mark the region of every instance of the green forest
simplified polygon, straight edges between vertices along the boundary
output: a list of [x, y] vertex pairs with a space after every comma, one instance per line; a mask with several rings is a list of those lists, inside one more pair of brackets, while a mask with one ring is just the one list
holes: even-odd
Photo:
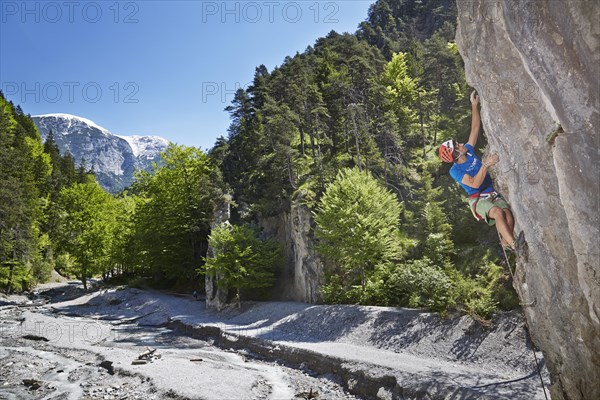
[[[165, 151], [152, 173], [138, 172], [134, 185], [116, 196], [106, 192], [96, 183], [94, 176], [68, 154], [60, 154], [51, 134], [44, 144], [33, 122], [23, 110], [0, 96], [0, 284], [3, 291], [20, 292], [48, 279], [52, 270], [80, 279], [87, 288], [87, 279], [100, 276], [107, 280], [182, 290], [203, 289], [204, 274], [220, 275], [220, 282], [239, 299], [269, 299], [282, 259], [282, 245], [260, 232], [260, 220], [288, 211], [294, 202], [301, 202], [312, 211], [318, 253], [325, 265], [324, 302], [423, 308], [443, 313], [456, 311], [487, 319], [497, 309], [512, 309], [518, 304], [494, 229], [473, 219], [461, 188], [452, 180], [436, 153], [441, 142], [450, 138], [466, 141], [471, 121], [470, 87], [466, 83], [462, 59], [454, 42], [457, 12], [455, 1], [378, 1], [371, 6], [367, 18], [354, 34], [329, 33], [302, 52], [285, 58], [272, 72], [262, 65], [256, 68], [252, 85], [239, 90], [225, 110], [231, 117], [230, 130], [207, 151], [173, 144]], [[225, 201], [233, 208], [230, 223], [211, 228], [215, 207]], [[485, 148], [485, 134], [481, 134], [477, 150]], [[217, 251], [207, 255], [209, 246]]]

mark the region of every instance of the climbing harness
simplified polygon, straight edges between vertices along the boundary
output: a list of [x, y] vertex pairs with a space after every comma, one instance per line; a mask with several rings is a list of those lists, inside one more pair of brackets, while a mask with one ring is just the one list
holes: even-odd
[[[548, 400], [545, 385], [542, 377], [540, 365], [534, 348], [533, 347], [533, 342], [531, 338], [530, 330], [525, 313], [522, 309], [525, 325], [526, 331], [532, 344], [532, 350], [534, 357], [537, 369], [538, 375], [540, 379], [544, 394], [545, 399]], [[510, 274], [513, 282], [515, 281], [514, 274], [505, 248], [502, 244], [502, 237], [499, 231], [498, 234], [503, 252], [505, 257]], [[536, 303], [535, 297], [534, 300], [530, 302], [526, 303], [518, 303], [523, 307], [533, 307]]]
[[497, 192], [493, 191], [488, 193], [482, 193], [478, 192], [468, 197], [471, 199], [475, 198], [476, 200], [470, 205], [470, 209], [473, 215], [477, 221], [481, 221], [485, 218], [476, 212], [477, 205], [480, 199], [488, 199], [492, 202], [494, 202], [498, 199], [501, 199], [501, 196]]

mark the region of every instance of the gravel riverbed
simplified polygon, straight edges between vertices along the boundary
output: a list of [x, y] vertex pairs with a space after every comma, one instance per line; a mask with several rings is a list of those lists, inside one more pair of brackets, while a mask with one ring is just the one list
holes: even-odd
[[[4, 296], [0, 301], [1, 332], [0, 367], [0, 398], [5, 399], [282, 399], [348, 399], [363, 398], [402, 399], [544, 399], [531, 347], [518, 312], [496, 317], [491, 327], [485, 327], [467, 317], [446, 318], [414, 310], [379, 307], [314, 305], [288, 302], [247, 303], [218, 312], [206, 309], [204, 303], [187, 296], [128, 288], [104, 288], [86, 292], [75, 282], [41, 286], [33, 296]], [[547, 386], [548, 376], [544, 367], [542, 371]]]

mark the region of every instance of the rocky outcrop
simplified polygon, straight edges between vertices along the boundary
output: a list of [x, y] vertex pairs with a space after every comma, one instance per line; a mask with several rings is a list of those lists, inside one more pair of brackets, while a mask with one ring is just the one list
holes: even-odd
[[[206, 274], [205, 279], [206, 305], [207, 308], [220, 310], [227, 305], [228, 297], [228, 290], [219, 287], [218, 284], [219, 275], [213, 276]], [[228, 224], [231, 217], [230, 207], [231, 201], [231, 195], [224, 195], [221, 201], [218, 203], [213, 211], [213, 217], [211, 223], [211, 230], [217, 226], [223, 224]], [[216, 249], [209, 245], [207, 251], [207, 258], [212, 258], [217, 256], [217, 252]]]
[[293, 200], [289, 211], [267, 219], [261, 220], [260, 223], [266, 235], [275, 239], [284, 245], [285, 263], [282, 269], [276, 272], [277, 280], [274, 291], [274, 297], [279, 300], [300, 301], [310, 303], [317, 303], [321, 301], [320, 288], [324, 282], [323, 265], [315, 249], [315, 240], [312, 228], [312, 215], [310, 210], [302, 201], [302, 196], [298, 195]]
[[[282, 244], [284, 251], [284, 262], [279, 269], [275, 271], [276, 281], [273, 291], [273, 299], [278, 300], [317, 303], [321, 302], [320, 289], [324, 280], [322, 263], [315, 250], [315, 241], [311, 227], [312, 217], [310, 210], [302, 201], [302, 195], [298, 195], [292, 202], [290, 210], [269, 218], [259, 218], [258, 222], [262, 237], [272, 239]], [[230, 297], [228, 291], [218, 286], [219, 276], [205, 276], [206, 304], [208, 308], [220, 310], [227, 306]], [[214, 211], [211, 229], [222, 223], [228, 223], [231, 217], [230, 212], [231, 196], [226, 195]], [[209, 246], [206, 257], [216, 257], [215, 249]]]
[[458, 0], [457, 45], [464, 59], [467, 79], [482, 97], [482, 122], [489, 141], [489, 151], [500, 154], [500, 163], [494, 168], [497, 185], [510, 201], [517, 221], [517, 230], [523, 230], [528, 243], [528, 254], [518, 261], [515, 287], [524, 302], [536, 301], [534, 306], [525, 308], [534, 342], [543, 350], [552, 381], [551, 392], [553, 399], [600, 399], [600, 323], [599, 156], [598, 152], [600, 51], [599, 3], [592, 1], [486, 1]]

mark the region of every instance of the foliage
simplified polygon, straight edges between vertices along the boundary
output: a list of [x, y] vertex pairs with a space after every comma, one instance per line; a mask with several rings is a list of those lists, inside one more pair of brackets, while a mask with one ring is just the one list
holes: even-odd
[[111, 247], [109, 253], [110, 258], [109, 263], [103, 272], [107, 275], [111, 270], [117, 270], [120, 274], [130, 276], [135, 274], [138, 264], [138, 247], [135, 238], [136, 227], [135, 222], [136, 204], [137, 198], [126, 193], [122, 193], [113, 203], [117, 223], [112, 232], [112, 236]]
[[410, 307], [426, 307], [435, 311], [443, 311], [454, 305], [450, 294], [452, 283], [450, 278], [443, 269], [437, 266], [430, 260], [426, 256], [421, 259], [417, 260], [412, 260], [403, 265], [401, 265], [392, 272], [390, 276], [390, 284], [396, 297], [396, 304], [401, 305], [407, 305]]
[[42, 212], [40, 197], [40, 187], [50, 172], [49, 157], [44, 153], [40, 138], [36, 128], [21, 111], [20, 107], [15, 107], [0, 94], [0, 270], [0, 286], [9, 292], [27, 289], [35, 282], [34, 278], [43, 276], [44, 274], [33, 274], [32, 267], [38, 260], [38, 251], [42, 246], [39, 235], [39, 229]]
[[[471, 117], [463, 63], [455, 43], [456, 3], [450, 0], [397, 1], [376, 0], [355, 34], [331, 32], [301, 52], [287, 58], [270, 72], [263, 64], [256, 68], [252, 84], [236, 92], [232, 103], [225, 108], [232, 118], [227, 137], [220, 137], [207, 155], [198, 149], [172, 145], [152, 173], [139, 173], [131, 190], [112, 199], [96, 193], [92, 205], [105, 222], [98, 225], [77, 199], [85, 187], [92, 191], [94, 180], [82, 164], [76, 169], [71, 155], [60, 154], [51, 132], [43, 145], [32, 120], [0, 95], [0, 284], [7, 289], [23, 289], [46, 277], [51, 267], [86, 275], [101, 273], [105, 276], [120, 274], [170, 286], [197, 286], [197, 269], [216, 274], [217, 268], [228, 273], [228, 287], [255, 297], [272, 278], [268, 260], [256, 265], [256, 251], [264, 245], [244, 224], [261, 225], [266, 219], [287, 215], [293, 203], [301, 202], [313, 211], [320, 252], [326, 262], [326, 283], [322, 291], [327, 302], [422, 307], [444, 312], [455, 309], [483, 318], [497, 310], [517, 306], [516, 295], [499, 261], [495, 231], [471, 218], [462, 191], [448, 175], [449, 166], [440, 164], [435, 153], [443, 139], [467, 137]], [[203, 267], [208, 245], [214, 201], [224, 193], [232, 194], [232, 227], [213, 230], [212, 240], [232, 249], [206, 258], [211, 264]], [[253, 281], [243, 268], [259, 271]], [[480, 135], [479, 147], [485, 146], [485, 135]], [[86, 273], [81, 271], [85, 259]]]
[[[212, 216], [213, 204], [217, 191], [218, 178], [208, 156], [199, 149], [177, 145], [170, 145], [161, 155], [161, 167], [156, 167], [153, 174], [141, 172], [133, 189], [136, 196], [135, 204], [124, 204], [124, 207], [136, 207], [132, 222], [135, 230], [135, 250], [138, 258], [137, 262], [142, 266], [141, 274], [150, 275], [163, 282], [182, 280], [188, 282], [195, 278], [195, 269], [199, 266], [207, 248], [207, 239], [210, 228], [209, 223]], [[124, 259], [125, 253], [121, 251], [121, 262], [126, 264], [133, 261]], [[120, 239], [127, 245], [128, 236]]]
[[[34, 278], [31, 269], [27, 264], [20, 264], [14, 261], [5, 261], [3, 264], [3, 268], [0, 268], [0, 280], [9, 292], [22, 292], [31, 289], [34, 282]], [[10, 286], [7, 284], [10, 283]]]
[[48, 234], [36, 232], [37, 242], [37, 248], [31, 261], [31, 272], [34, 282], [46, 282], [50, 279], [52, 270], [54, 269], [54, 256], [52, 243]]
[[382, 82], [385, 86], [386, 90], [386, 94], [390, 104], [390, 107], [396, 115], [400, 124], [409, 127], [412, 123], [416, 122], [416, 114], [413, 106], [416, 101], [417, 93], [417, 82], [409, 73], [406, 59], [407, 57], [405, 53], [393, 53], [392, 59], [385, 67], [382, 77]]
[[217, 285], [223, 290], [235, 290], [237, 299], [239, 299], [241, 290], [268, 288], [274, 283], [274, 270], [282, 264], [282, 250], [280, 245], [272, 240], [261, 240], [257, 238], [254, 232], [250, 227], [225, 224], [221, 224], [213, 229], [209, 238], [209, 244], [213, 250], [213, 255], [206, 258], [204, 266], [198, 272], [217, 277]]
[[[448, 169], [437, 160], [436, 151], [441, 141], [468, 131], [470, 121], [469, 88], [465, 80], [463, 64], [453, 39], [457, 6], [451, 1], [398, 2], [379, 0], [369, 8], [369, 16], [355, 35], [330, 33], [271, 71], [262, 66], [256, 69], [253, 84], [237, 92], [231, 105], [226, 108], [232, 118], [228, 139], [220, 139], [211, 154], [222, 172], [224, 183], [240, 206], [231, 213], [233, 222], [257, 222], [288, 211], [292, 202], [301, 201], [315, 212], [316, 234], [320, 241], [319, 251], [326, 261], [326, 283], [322, 291], [326, 301], [427, 307], [438, 310], [457, 308], [468, 312], [487, 314], [500, 297], [508, 300], [505, 283], [497, 283], [498, 256], [483, 260], [479, 247], [490, 245], [489, 228], [474, 224], [459, 188], [448, 176]], [[404, 206], [399, 210], [381, 209], [362, 219], [356, 217], [357, 212], [368, 214], [369, 200], [380, 189], [361, 192], [360, 185], [352, 183], [334, 196], [329, 192], [348, 168], [364, 173]]]
[[62, 253], [58, 254], [55, 260], [55, 270], [63, 276], [70, 277], [75, 277], [77, 270], [76, 261], [73, 256], [68, 253]]
[[59, 202], [60, 215], [59, 222], [58, 248], [62, 252], [70, 254], [75, 262], [75, 274], [87, 289], [87, 279], [103, 271], [110, 261], [110, 250], [117, 221], [114, 204], [114, 198], [100, 187], [97, 183], [92, 183], [79, 183], [69, 188], [65, 188], [61, 192]]
[[[341, 280], [334, 280], [329, 283], [344, 290], [358, 285], [364, 289], [370, 276], [378, 265], [400, 259], [402, 252], [398, 224], [401, 208], [395, 196], [384, 188], [367, 172], [362, 172], [357, 169], [346, 169], [340, 171], [335, 181], [328, 185], [315, 213], [316, 233], [321, 242], [317, 249], [328, 262], [330, 278], [333, 273], [340, 276]], [[325, 294], [330, 289], [325, 288]]]

